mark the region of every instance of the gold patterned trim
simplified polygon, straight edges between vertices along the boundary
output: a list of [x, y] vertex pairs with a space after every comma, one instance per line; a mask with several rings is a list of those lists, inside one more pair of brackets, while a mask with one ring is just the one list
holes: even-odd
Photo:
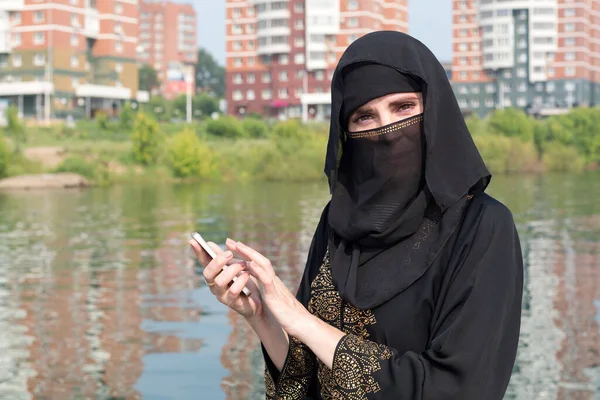
[[276, 390], [275, 386], [274, 381], [267, 367], [265, 367], [264, 375], [266, 392], [266, 399], [269, 400], [274, 400], [276, 395]]
[[297, 339], [290, 336], [290, 341], [288, 355], [275, 389], [275, 398], [286, 400], [303, 400], [307, 394], [310, 383], [312, 372], [315, 367], [315, 357], [308, 347]]
[[402, 129], [420, 122], [423, 121], [423, 115], [419, 115], [411, 118], [384, 127], [371, 130], [364, 131], [358, 132], [346, 132], [347, 136], [351, 139], [355, 139], [371, 137], [380, 136], [398, 129]]
[[378, 383], [374, 380], [373, 374], [381, 369], [381, 361], [390, 359], [393, 355], [391, 349], [386, 346], [371, 341], [365, 340], [353, 334], [348, 334], [341, 339], [335, 352], [332, 368], [332, 375], [336, 393], [340, 399], [357, 400], [365, 400], [367, 394], [379, 392], [381, 389]]

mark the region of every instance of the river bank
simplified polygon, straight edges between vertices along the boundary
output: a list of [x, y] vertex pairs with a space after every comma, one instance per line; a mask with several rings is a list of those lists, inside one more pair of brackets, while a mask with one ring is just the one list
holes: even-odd
[[[147, 115], [139, 114], [118, 120], [82, 121], [73, 126], [57, 125], [49, 127], [19, 126], [5, 129], [4, 138], [0, 138], [0, 177], [39, 173], [71, 172], [81, 175], [95, 185], [148, 180], [173, 181], [201, 180], [218, 182], [275, 181], [297, 182], [325, 180], [322, 170], [328, 134], [328, 126], [324, 124], [302, 124], [295, 121], [271, 122], [249, 117], [241, 121], [226, 117], [198, 121], [191, 124], [159, 123]], [[468, 118], [467, 124], [488, 167], [495, 174], [562, 172], [579, 172], [596, 169], [600, 160], [600, 112], [596, 109], [578, 109], [567, 115], [540, 121], [529, 118], [519, 111], [508, 109], [499, 111], [486, 119]]]

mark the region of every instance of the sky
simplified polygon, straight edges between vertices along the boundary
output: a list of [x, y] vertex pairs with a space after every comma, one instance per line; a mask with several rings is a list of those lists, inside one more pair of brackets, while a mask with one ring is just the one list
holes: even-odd
[[[448, 0], [409, 0], [409, 33], [427, 45], [440, 61], [451, 61], [451, 24], [452, 16], [451, 12], [452, 2]], [[194, 4], [198, 18], [198, 46], [206, 49], [216, 58], [219, 63], [224, 64], [225, 60], [225, 0], [176, 0], [177, 2]]]

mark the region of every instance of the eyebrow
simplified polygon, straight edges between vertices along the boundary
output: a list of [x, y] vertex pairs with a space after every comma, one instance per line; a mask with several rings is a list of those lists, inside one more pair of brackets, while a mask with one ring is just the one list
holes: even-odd
[[[419, 99], [418, 95], [414, 94], [410, 94], [408, 95], [398, 96], [397, 98], [390, 100], [390, 104], [396, 105], [396, 104], [407, 101], [418, 101]], [[355, 110], [352, 114], [351, 117], [355, 116], [356, 114], [363, 113], [367, 113], [372, 111], [374, 109], [370, 106], [368, 106], [364, 105]]]

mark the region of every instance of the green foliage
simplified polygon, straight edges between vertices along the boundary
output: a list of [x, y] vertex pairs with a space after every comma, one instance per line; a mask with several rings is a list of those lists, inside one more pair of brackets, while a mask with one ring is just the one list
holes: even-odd
[[7, 125], [4, 131], [15, 141], [15, 151], [19, 152], [22, 144], [26, 142], [27, 138], [24, 125], [20, 119], [18, 113], [18, 109], [14, 106], [10, 106], [6, 111], [6, 115]]
[[213, 120], [209, 120], [206, 125], [206, 132], [210, 135], [217, 137], [230, 138], [240, 138], [245, 136], [241, 124], [237, 119], [233, 117], [228, 116], [226, 117], [221, 117], [217, 119]]
[[132, 108], [130, 103], [126, 103], [121, 110], [119, 116], [119, 125], [120, 129], [126, 131], [130, 131], [133, 127], [135, 117], [135, 113]]
[[542, 162], [546, 170], [556, 172], [579, 172], [583, 170], [585, 166], [585, 162], [582, 156], [580, 156], [577, 150], [574, 146], [570, 146], [557, 142], [550, 142], [545, 145], [544, 154], [542, 158]]
[[153, 116], [157, 120], [162, 122], [170, 120], [172, 113], [172, 104], [163, 97], [161, 96], [152, 96], [148, 102], [142, 106], [142, 110], [146, 113]]
[[246, 117], [242, 122], [243, 129], [245, 133], [245, 136], [253, 138], [262, 138], [267, 137], [269, 133], [269, 129], [266, 123], [262, 119], [252, 118]]
[[70, 172], [78, 174], [83, 176], [89, 179], [94, 179], [96, 176], [96, 172], [95, 168], [92, 164], [87, 162], [83, 157], [77, 156], [69, 156], [56, 168], [56, 172]]
[[155, 88], [160, 87], [160, 81], [158, 77], [157, 72], [151, 65], [145, 64], [139, 69], [138, 74], [139, 86], [139, 90], [147, 91], [151, 91]]
[[472, 136], [476, 136], [486, 134], [488, 129], [485, 121], [475, 114], [465, 119], [466, 124]]
[[181, 178], [196, 177], [206, 178], [210, 176], [214, 170], [213, 155], [206, 142], [200, 140], [196, 134], [190, 129], [186, 129], [171, 138], [168, 144], [167, 151], [167, 162], [174, 175]]
[[160, 150], [163, 139], [159, 131], [159, 127], [158, 123], [144, 113], [139, 113], [137, 116], [131, 137], [133, 157], [139, 163], [143, 165], [152, 165], [156, 163], [160, 154]]
[[[199, 94], [192, 98], [193, 119], [198, 120], [209, 116], [213, 113], [219, 111], [218, 100], [214, 97], [207, 94]], [[187, 95], [179, 95], [173, 102], [173, 111], [175, 115], [181, 118], [185, 118], [187, 114]]]
[[99, 128], [104, 131], [109, 130], [109, 119], [106, 113], [99, 111], [101, 112], [96, 113], [95, 118], [97, 122]]
[[225, 92], [225, 70], [223, 66], [219, 65], [213, 56], [204, 49], [198, 49], [197, 62], [195, 66], [195, 79], [196, 91], [211, 93], [215, 96], [220, 98], [224, 96]]
[[535, 123], [533, 119], [529, 117], [521, 110], [512, 108], [503, 109], [497, 110], [491, 114], [488, 120], [488, 125], [491, 133], [493, 133], [508, 137], [518, 137], [525, 141], [529, 141], [533, 138], [534, 126]]
[[8, 174], [8, 170], [10, 162], [11, 153], [5, 140], [0, 131], [0, 179], [6, 177]]
[[474, 141], [488, 168], [493, 173], [512, 173], [534, 171], [537, 163], [537, 154], [534, 146], [532, 142], [524, 142], [520, 139], [515, 137], [506, 137], [498, 135], [481, 135], [474, 137]]

